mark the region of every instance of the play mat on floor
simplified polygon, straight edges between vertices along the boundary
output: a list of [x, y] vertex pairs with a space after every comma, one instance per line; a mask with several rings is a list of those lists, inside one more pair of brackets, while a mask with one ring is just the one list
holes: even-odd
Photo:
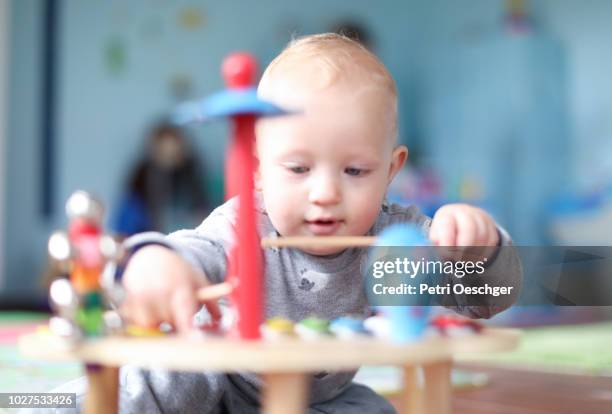
[[506, 365], [516, 368], [523, 368], [554, 372], [570, 372], [591, 375], [599, 375], [612, 376], [612, 322], [601, 322], [588, 324], [542, 327], [523, 329], [521, 344], [517, 350], [512, 352], [496, 354], [468, 356], [468, 360]]

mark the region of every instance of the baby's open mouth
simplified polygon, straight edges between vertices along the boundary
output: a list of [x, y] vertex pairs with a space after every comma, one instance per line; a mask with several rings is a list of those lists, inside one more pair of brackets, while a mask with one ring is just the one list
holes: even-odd
[[311, 223], [322, 225], [327, 225], [335, 223], [338, 220], [329, 219], [325, 220], [321, 219], [322, 220], [316, 220], [308, 222]]
[[309, 229], [314, 235], [318, 235], [322, 236], [327, 235], [331, 235], [337, 231], [342, 221], [335, 219], [317, 219], [313, 220], [307, 220], [306, 222]]

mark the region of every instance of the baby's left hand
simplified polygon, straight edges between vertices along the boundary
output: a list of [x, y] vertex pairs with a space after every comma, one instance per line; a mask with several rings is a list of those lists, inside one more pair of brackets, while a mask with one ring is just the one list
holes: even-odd
[[477, 246], [490, 247], [482, 252], [485, 257], [492, 257], [496, 250], [499, 243], [499, 234], [495, 223], [489, 214], [482, 209], [465, 204], [449, 204], [439, 208], [432, 220], [429, 237], [433, 244], [439, 246]]

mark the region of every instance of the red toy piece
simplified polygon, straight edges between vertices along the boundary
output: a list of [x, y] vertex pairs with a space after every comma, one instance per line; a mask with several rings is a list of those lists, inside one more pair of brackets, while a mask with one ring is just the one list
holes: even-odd
[[257, 69], [257, 62], [249, 53], [238, 52], [228, 56], [224, 61], [221, 69], [222, 75], [228, 88], [233, 89], [242, 89], [251, 87], [255, 84]]
[[[226, 190], [229, 196], [237, 193], [239, 198], [238, 215], [236, 226], [237, 247], [230, 252], [228, 271], [228, 280], [232, 282], [237, 278], [236, 288], [230, 297], [237, 308], [238, 319], [237, 324], [241, 339], [258, 339], [260, 335], [260, 327], [263, 317], [262, 297], [263, 293], [260, 239], [257, 230], [253, 192], [254, 188], [253, 175], [255, 164], [253, 153], [253, 147], [255, 140], [255, 124], [256, 116], [252, 114], [238, 114], [232, 116], [233, 124], [233, 136], [228, 150], [227, 173], [228, 184]], [[255, 78], [256, 64], [254, 58], [244, 53], [230, 55], [223, 63], [222, 73], [229, 88], [238, 89], [250, 87]]]
[[430, 325], [436, 329], [438, 333], [444, 336], [457, 336], [467, 334], [475, 334], [479, 333], [483, 330], [483, 326], [479, 323], [473, 320], [453, 315], [440, 315], [432, 319]]
[[244, 53], [234, 53], [226, 58], [222, 66], [222, 73], [228, 88], [202, 100], [184, 103], [177, 108], [171, 119], [179, 125], [216, 119], [230, 116], [233, 122], [232, 138], [228, 147], [226, 166], [226, 200], [237, 195], [239, 201], [236, 226], [236, 247], [228, 253], [229, 259], [226, 279], [233, 290], [231, 297], [236, 309], [238, 333], [242, 339], [258, 339], [260, 335], [259, 330], [262, 320], [263, 310], [262, 255], [255, 214], [253, 191], [253, 176], [255, 164], [253, 149], [255, 138], [255, 120], [261, 116], [278, 116], [288, 114], [288, 112], [270, 102], [259, 99], [255, 86], [257, 67], [256, 61], [251, 55]]

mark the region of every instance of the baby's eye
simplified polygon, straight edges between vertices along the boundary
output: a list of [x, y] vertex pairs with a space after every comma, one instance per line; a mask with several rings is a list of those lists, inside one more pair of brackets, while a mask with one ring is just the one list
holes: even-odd
[[345, 173], [348, 175], [353, 176], [360, 176], [364, 175], [367, 171], [367, 170], [359, 168], [352, 167], [348, 167], [345, 169]]
[[309, 168], [304, 166], [290, 166], [288, 167], [287, 167], [290, 171], [296, 174], [303, 174], [308, 172], [309, 170]]

